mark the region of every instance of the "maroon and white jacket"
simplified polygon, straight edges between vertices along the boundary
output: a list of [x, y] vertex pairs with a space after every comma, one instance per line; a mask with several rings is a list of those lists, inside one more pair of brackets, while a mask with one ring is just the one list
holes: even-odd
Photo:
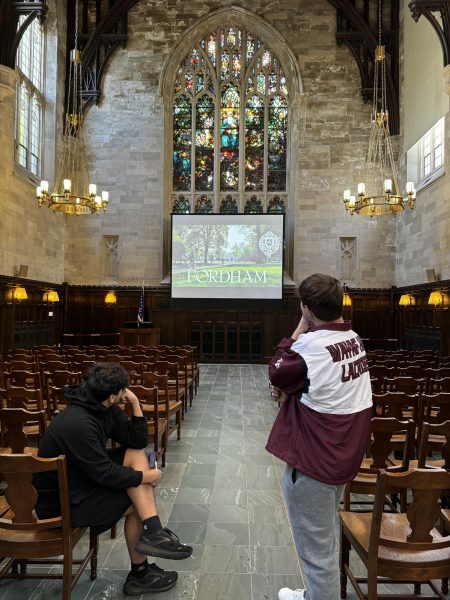
[[347, 323], [330, 323], [311, 329], [307, 333], [300, 335], [297, 342], [290, 338], [281, 340], [276, 353], [269, 366], [269, 376], [271, 383], [290, 395], [289, 399], [284, 402], [274, 424], [266, 447], [268, 451], [313, 479], [332, 485], [339, 485], [352, 480], [358, 471], [368, 440], [372, 410], [372, 394], [366, 355], [362, 341]]

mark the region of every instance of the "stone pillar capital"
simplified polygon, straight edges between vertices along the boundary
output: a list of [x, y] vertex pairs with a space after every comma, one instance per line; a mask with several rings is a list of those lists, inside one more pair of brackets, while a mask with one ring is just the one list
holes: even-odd
[[15, 70], [8, 67], [4, 65], [0, 64], [0, 103], [2, 103], [4, 99], [16, 93], [17, 74]]

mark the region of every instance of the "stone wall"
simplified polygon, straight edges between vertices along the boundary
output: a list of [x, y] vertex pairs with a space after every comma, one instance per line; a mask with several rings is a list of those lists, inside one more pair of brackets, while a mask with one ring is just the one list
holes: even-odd
[[[92, 107], [86, 115], [86, 140], [92, 180], [110, 191], [110, 207], [105, 215], [66, 219], [65, 279], [72, 283], [100, 284], [112, 281], [105, 265], [105, 236], [118, 236], [118, 273], [114, 279], [115, 283], [133, 285], [144, 281], [147, 285], [159, 283], [166, 274], [163, 265], [163, 250], [167, 235], [167, 187], [163, 182], [170, 156], [163, 125], [163, 99], [158, 97], [158, 86], [163, 66], [180, 36], [200, 18], [212, 11], [232, 3], [209, 0], [150, 0], [138, 2], [129, 14], [129, 40], [126, 49], [117, 51], [110, 63], [103, 84], [103, 98], [99, 106]], [[345, 213], [341, 198], [345, 187], [356, 187], [366, 151], [370, 107], [361, 102], [359, 72], [350, 53], [345, 47], [338, 48], [335, 41], [336, 11], [327, 0], [234, 0], [233, 4], [258, 14], [282, 34], [299, 62], [306, 109], [297, 167], [290, 177], [295, 183], [295, 197], [291, 198], [293, 226], [290, 275], [297, 280], [315, 271], [321, 271], [340, 276], [340, 237], [357, 238], [358, 261], [350, 284], [359, 287], [385, 287], [394, 283], [395, 245], [395, 221], [391, 219], [372, 220], [367, 217], [351, 217]]]
[[[450, 181], [447, 175], [450, 164], [450, 152], [444, 150], [446, 157], [444, 175], [419, 191], [414, 211], [407, 210], [397, 219], [396, 244], [396, 272], [395, 285], [403, 286], [423, 283], [427, 281], [426, 269], [434, 269], [441, 279], [450, 279], [450, 206], [448, 200], [450, 193]], [[430, 88], [434, 102], [432, 107], [433, 121], [427, 123], [426, 128], [431, 127], [444, 112], [437, 112], [436, 104], [443, 111], [447, 110], [445, 117], [445, 133], [444, 148], [449, 147], [450, 137], [450, 117], [448, 111], [449, 101], [443, 90], [444, 80], [438, 70], [429, 68], [431, 62], [436, 63], [437, 52], [442, 65], [442, 55], [437, 35], [428, 46], [430, 60], [414, 64], [416, 81], [416, 86], [421, 84]], [[410, 99], [407, 94], [414, 86], [404, 84], [405, 76], [412, 71], [412, 65], [405, 69], [405, 62], [412, 60], [402, 52], [400, 64], [401, 113], [402, 131], [407, 144], [400, 158], [401, 175], [406, 182], [406, 153], [409, 145], [418, 141], [418, 137], [427, 131], [416, 127], [415, 137], [411, 137], [406, 129], [411, 119], [408, 115], [415, 114], [410, 105], [421, 113], [416, 118], [423, 120], [427, 118], [421, 115], [428, 110], [427, 96], [421, 95], [417, 98]], [[404, 37], [415, 33], [420, 35], [420, 31], [432, 26], [428, 23], [424, 23], [424, 16], [419, 20], [420, 28], [411, 30], [410, 23], [412, 17], [406, 0], [401, 5], [401, 33], [400, 44], [402, 49], [413, 43], [411, 39], [405, 46]], [[442, 96], [437, 103], [436, 96], [439, 92]], [[426, 52], [423, 44], [418, 44], [422, 51]]]
[[[64, 218], [54, 214], [46, 208], [38, 208], [35, 195], [37, 181], [15, 165], [14, 156], [15, 132], [15, 107], [16, 93], [0, 102], [0, 205], [1, 209], [0, 222], [0, 274], [15, 275], [20, 264], [28, 265], [28, 278], [53, 282], [62, 282], [64, 278]], [[45, 76], [49, 90], [48, 101], [46, 105], [44, 167], [52, 173], [55, 150], [55, 124], [58, 116], [61, 121], [61, 104], [64, 96], [64, 84], [60, 74], [64, 72], [64, 48], [62, 52], [63, 59], [57, 66], [59, 41], [65, 40], [65, 3], [58, 2], [58, 13], [54, 2], [49, 2], [50, 8], [46, 24], [48, 32], [48, 55], [49, 59]], [[60, 77], [56, 86], [58, 72]]]

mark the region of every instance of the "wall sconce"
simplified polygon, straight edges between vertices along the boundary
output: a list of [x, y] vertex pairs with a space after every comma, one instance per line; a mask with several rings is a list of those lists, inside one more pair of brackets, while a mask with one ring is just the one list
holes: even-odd
[[43, 300], [44, 302], [53, 303], [58, 302], [60, 301], [59, 296], [57, 291], [51, 290], [43, 293]]
[[428, 304], [432, 305], [436, 308], [437, 307], [445, 307], [449, 306], [450, 302], [449, 295], [441, 291], [434, 291], [431, 292], [428, 300]]
[[351, 307], [352, 305], [352, 300], [350, 296], [347, 292], [344, 292], [343, 297], [343, 307]]
[[27, 300], [28, 296], [25, 288], [23, 287], [18, 287], [20, 286], [13, 288], [13, 295], [12, 293], [13, 300], [18, 302]]
[[413, 306], [417, 303], [415, 297], [411, 294], [402, 294], [399, 300], [399, 306], [409, 306], [407, 307]]
[[110, 307], [117, 303], [117, 297], [115, 293], [113, 292], [108, 292], [105, 297], [105, 304]]

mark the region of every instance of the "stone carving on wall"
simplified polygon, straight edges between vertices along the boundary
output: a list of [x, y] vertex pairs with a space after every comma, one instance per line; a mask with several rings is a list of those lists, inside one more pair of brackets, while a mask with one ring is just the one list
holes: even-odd
[[341, 268], [340, 279], [344, 282], [348, 282], [354, 279], [356, 264], [356, 237], [340, 237], [340, 246]]
[[104, 275], [107, 280], [113, 280], [118, 282], [119, 274], [119, 235], [103, 235], [104, 249]]

